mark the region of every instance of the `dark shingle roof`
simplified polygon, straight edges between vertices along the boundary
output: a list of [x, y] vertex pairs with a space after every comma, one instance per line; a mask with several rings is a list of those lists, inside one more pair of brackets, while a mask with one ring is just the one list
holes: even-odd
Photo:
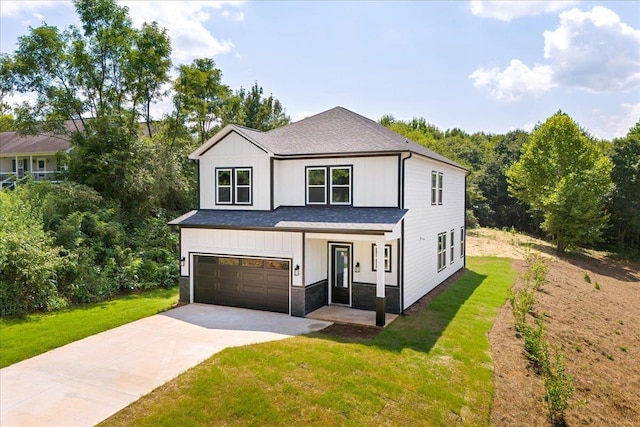
[[68, 150], [71, 146], [68, 138], [62, 135], [45, 134], [39, 135], [21, 135], [17, 132], [2, 132], [0, 135], [0, 153], [4, 155], [11, 154], [46, 153], [53, 153]]
[[451, 160], [392, 131], [376, 122], [342, 107], [336, 107], [329, 110], [290, 124], [266, 132], [262, 132], [241, 126], [231, 126], [235, 131], [278, 156], [295, 156], [341, 154], [412, 152], [456, 167], [463, 168]]
[[404, 209], [382, 207], [378, 208], [360, 207], [280, 207], [272, 211], [240, 210], [204, 210], [192, 211], [170, 222], [169, 225], [179, 225], [185, 227], [236, 228], [268, 228], [322, 231], [337, 231], [368, 232], [378, 233], [391, 231], [396, 224], [404, 217], [408, 210]]

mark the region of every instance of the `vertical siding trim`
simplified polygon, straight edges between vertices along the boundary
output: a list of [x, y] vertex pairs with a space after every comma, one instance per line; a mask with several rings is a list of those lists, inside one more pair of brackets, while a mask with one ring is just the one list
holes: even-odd
[[400, 208], [404, 210], [405, 202], [405, 162], [412, 157], [413, 152], [409, 152], [409, 156], [405, 157], [402, 161], [402, 173], [401, 180], [402, 198], [402, 202]]
[[270, 156], [270, 210], [273, 211], [274, 209], [274, 158]]
[[398, 181], [397, 202], [397, 207], [401, 209], [402, 201], [402, 188], [403, 184], [402, 177], [402, 155], [401, 153], [397, 155], [398, 159]]
[[201, 178], [200, 174], [201, 174], [200, 164], [200, 160], [196, 158], [197, 170], [197, 187], [196, 191], [197, 201], [197, 209], [199, 210], [201, 207], [201, 189], [200, 191], [201, 185]]
[[404, 235], [404, 217], [401, 221], [401, 236], [398, 243], [398, 275], [397, 282], [399, 289], [399, 310], [401, 314], [404, 312], [404, 298], [403, 300], [404, 292], [404, 246], [405, 242]]
[[303, 288], [306, 287], [306, 283], [305, 279], [306, 269], [306, 232], [302, 231], [302, 254], [301, 258], [302, 258], [301, 262], [302, 266], [302, 276], [301, 274], [302, 286]]

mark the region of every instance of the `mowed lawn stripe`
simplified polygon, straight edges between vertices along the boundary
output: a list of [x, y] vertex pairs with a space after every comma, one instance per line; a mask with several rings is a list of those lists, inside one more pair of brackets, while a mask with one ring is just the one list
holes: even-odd
[[103, 425], [182, 426], [213, 425], [316, 425], [331, 426], [354, 425], [488, 425], [493, 391], [492, 366], [487, 336], [500, 306], [504, 304], [516, 276], [509, 259], [469, 257], [468, 262], [469, 271], [418, 314], [399, 318], [373, 340], [339, 339], [318, 333], [275, 342], [227, 349], [139, 400], [104, 422]]
[[0, 319], [0, 368], [10, 365], [72, 342], [139, 319], [153, 315], [166, 310], [176, 305], [178, 298], [178, 288], [169, 289], [156, 289], [134, 294], [118, 297], [112, 300], [93, 304], [88, 304], [53, 313], [31, 315], [23, 319]]

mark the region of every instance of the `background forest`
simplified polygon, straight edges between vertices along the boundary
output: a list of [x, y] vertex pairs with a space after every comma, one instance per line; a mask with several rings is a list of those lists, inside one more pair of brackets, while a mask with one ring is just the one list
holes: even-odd
[[[195, 59], [191, 64], [171, 67], [171, 43], [165, 30], [152, 23], [135, 29], [126, 9], [109, 0], [91, 1], [79, 0], [74, 2], [82, 26], [63, 29], [43, 24], [20, 38], [15, 53], [0, 56], [0, 93], [35, 93], [37, 101], [14, 106], [1, 104], [0, 128], [28, 134], [52, 132], [69, 136], [74, 149], [61, 159], [63, 184], [27, 183], [12, 191], [0, 191], [0, 316], [16, 316], [106, 299], [123, 292], [176, 284], [178, 276], [178, 234], [165, 225], [169, 220], [197, 207], [197, 168], [186, 156], [226, 124], [234, 123], [265, 131], [291, 122], [279, 100], [265, 95], [260, 84], [235, 90], [224, 84], [222, 72], [211, 58]], [[640, 244], [640, 121], [625, 137], [611, 141], [596, 140], [560, 111], [529, 132], [517, 130], [503, 135], [467, 133], [459, 129], [442, 131], [422, 118], [403, 121], [386, 115], [379, 120], [383, 125], [464, 165], [470, 172], [467, 183], [467, 226], [511, 227], [534, 234], [544, 234], [557, 243], [560, 252], [577, 245], [596, 244], [638, 255]], [[160, 118], [152, 117], [153, 105], [163, 99], [172, 99], [173, 111]]]

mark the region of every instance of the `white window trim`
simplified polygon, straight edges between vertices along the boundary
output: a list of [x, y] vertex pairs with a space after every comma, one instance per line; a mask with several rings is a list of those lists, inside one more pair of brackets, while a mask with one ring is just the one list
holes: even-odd
[[[385, 272], [389, 273], [392, 272], [391, 257], [391, 245], [385, 245], [384, 256]], [[377, 271], [377, 244], [373, 243], [372, 246], [372, 271]]]
[[432, 171], [431, 176], [431, 205], [436, 205], [437, 201], [437, 180], [438, 180], [436, 171]]
[[[252, 205], [252, 168], [235, 168], [233, 176], [234, 180], [232, 183], [233, 190], [234, 188], [235, 204], [240, 205]], [[249, 188], [248, 197], [248, 202], [238, 202], [238, 188]], [[247, 171], [249, 176], [249, 184], [237, 184], [238, 181], [237, 176], [239, 171]]]
[[[216, 186], [215, 190], [216, 194], [216, 204], [223, 205], [233, 205], [233, 172], [232, 168], [220, 168], [215, 170], [216, 178]], [[219, 188], [229, 188], [229, 201], [220, 201], [219, 197], [220, 193]], [[221, 185], [219, 182], [219, 177], [221, 172], [229, 172], [229, 185]]]
[[[306, 185], [307, 204], [312, 205], [327, 205], [327, 167], [306, 167], [307, 180]], [[322, 170], [324, 177], [324, 185], [320, 185], [316, 184], [312, 185], [309, 183], [310, 181], [309, 177], [310, 171], [315, 171], [317, 170]], [[310, 188], [324, 188], [323, 195], [323, 202], [310, 202]]]
[[460, 258], [463, 258], [465, 255], [465, 227], [461, 227], [460, 232]]
[[446, 268], [447, 264], [446, 262], [447, 248], [446, 242], [447, 238], [447, 232], [443, 232], [438, 234], [437, 260], [438, 272], [439, 272]]
[[[330, 205], [352, 205], [352, 166], [335, 166], [333, 167], [329, 167], [329, 176], [330, 182], [329, 181], [330, 190], [329, 188], [330, 198]], [[340, 169], [347, 169], [349, 172], [349, 180], [348, 184], [344, 184], [336, 185], [333, 184], [333, 171]], [[348, 187], [349, 191], [349, 202], [333, 202], [333, 187], [338, 188], [343, 188]]]
[[455, 230], [451, 228], [450, 235], [450, 264], [453, 264], [455, 261]]
[[442, 205], [443, 203], [443, 174], [442, 172], [438, 172], [438, 205]]

